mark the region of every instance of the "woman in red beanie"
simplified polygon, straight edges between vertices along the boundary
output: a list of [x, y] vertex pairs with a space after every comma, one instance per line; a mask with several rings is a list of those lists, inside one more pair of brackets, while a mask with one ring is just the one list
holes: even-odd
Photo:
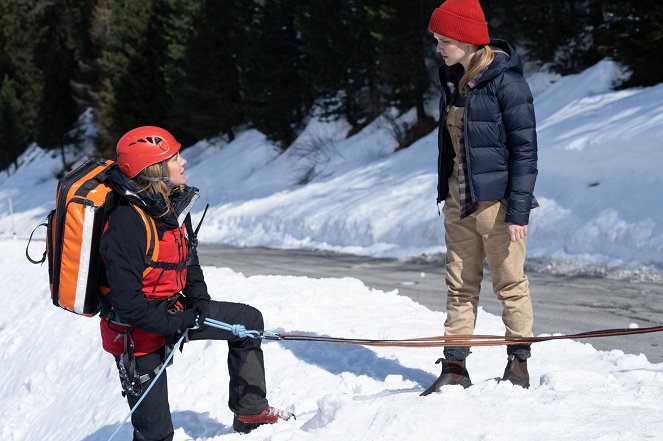
[[[474, 333], [484, 261], [488, 262], [494, 291], [503, 304], [503, 319], [508, 337], [528, 337], [532, 335], [533, 311], [524, 264], [530, 210], [538, 205], [533, 195], [537, 172], [537, 146], [533, 98], [522, 73], [522, 62], [511, 46], [503, 40], [490, 40], [484, 15], [478, 0], [447, 0], [432, 13], [428, 29], [437, 40], [437, 49], [445, 63], [440, 70], [441, 85], [439, 153], [438, 168], [438, 203], [443, 202], [446, 248], [447, 317], [445, 323], [445, 335], [470, 335]], [[465, 360], [470, 353], [469, 347], [451, 347], [444, 348], [444, 357], [437, 360], [442, 366], [441, 376], [421, 395], [428, 395], [446, 385], [461, 385], [468, 388], [471, 383]], [[530, 357], [530, 344], [507, 345], [507, 364], [502, 379], [526, 388], [530, 386], [526, 360]]]

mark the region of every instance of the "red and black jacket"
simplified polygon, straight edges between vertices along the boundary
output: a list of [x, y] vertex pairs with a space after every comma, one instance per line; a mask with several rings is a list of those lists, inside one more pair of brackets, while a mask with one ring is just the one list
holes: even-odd
[[[101, 241], [100, 252], [105, 265], [106, 282], [110, 290], [106, 298], [112, 307], [115, 318], [129, 326], [123, 326], [104, 318], [101, 322], [102, 343], [105, 350], [115, 355], [121, 355], [124, 350], [124, 339], [117, 335], [133, 327], [134, 354], [138, 357], [155, 351], [165, 344], [164, 335], [174, 335], [182, 325], [178, 317], [168, 312], [164, 301], [181, 292], [190, 300], [210, 298], [195, 251], [189, 256], [186, 228], [178, 222], [176, 214], [172, 212], [160, 217], [155, 216], [154, 212], [163, 212], [165, 204], [146, 202], [146, 195], [140, 195], [141, 208], [152, 216], [156, 226], [159, 243], [158, 262], [170, 263], [169, 268], [155, 267], [145, 276], [147, 237], [145, 224], [131, 204], [138, 202], [134, 197], [131, 201], [123, 198], [110, 217]], [[175, 198], [189, 198], [196, 190], [188, 187], [186, 192], [176, 194]], [[177, 200], [175, 206], [188, 206], [188, 201]], [[147, 195], [158, 199], [157, 195]]]

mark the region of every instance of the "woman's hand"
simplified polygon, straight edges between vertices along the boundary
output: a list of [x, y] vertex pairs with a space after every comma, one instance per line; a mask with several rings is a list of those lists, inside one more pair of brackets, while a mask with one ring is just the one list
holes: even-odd
[[192, 301], [191, 308], [198, 314], [199, 318], [199, 324], [202, 325], [204, 321], [207, 317], [209, 309], [210, 300], [206, 298], [202, 298], [200, 299], [195, 299]]
[[516, 242], [522, 239], [526, 238], [528, 226], [524, 225], [508, 224], [508, 233], [511, 241]]

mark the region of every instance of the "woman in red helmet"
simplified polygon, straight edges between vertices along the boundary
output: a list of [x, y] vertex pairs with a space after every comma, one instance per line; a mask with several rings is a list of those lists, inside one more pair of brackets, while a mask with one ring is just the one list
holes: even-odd
[[[266, 397], [264, 365], [260, 339], [239, 337], [228, 331], [202, 325], [206, 317], [233, 324], [243, 324], [247, 329], [262, 330], [264, 326], [261, 312], [248, 305], [210, 300], [200, 265], [184, 221], [198, 197], [197, 189], [186, 185], [184, 170], [187, 161], [179, 154], [180, 145], [169, 132], [158, 127], [146, 126], [128, 131], [117, 143], [117, 166], [110, 174], [112, 185], [121, 199], [109, 218], [101, 243], [100, 250], [105, 266], [106, 285], [110, 290], [107, 296], [109, 311], [100, 322], [103, 348], [115, 356], [122, 385], [131, 408], [153, 381], [167, 356], [176, 335], [189, 328], [189, 340], [227, 340], [229, 346], [228, 365], [230, 377], [229, 407], [235, 414], [233, 426], [237, 432], [248, 432], [261, 425], [290, 419], [291, 413], [269, 407]], [[171, 440], [174, 436], [168, 400], [167, 378], [165, 370], [132, 415], [135, 440]], [[148, 243], [148, 231], [154, 225], [159, 244]], [[152, 259], [148, 252], [158, 245], [158, 256]]]

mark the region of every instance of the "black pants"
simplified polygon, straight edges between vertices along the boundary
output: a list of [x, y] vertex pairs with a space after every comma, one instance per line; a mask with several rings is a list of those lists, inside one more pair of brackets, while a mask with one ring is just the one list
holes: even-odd
[[[264, 365], [260, 339], [247, 338], [241, 339], [230, 332], [204, 325], [200, 330], [189, 331], [189, 340], [227, 340], [229, 348], [228, 365], [230, 379], [229, 406], [235, 414], [258, 414], [267, 406]], [[134, 430], [134, 441], [170, 441], [173, 437], [173, 429], [168, 399], [167, 376], [165, 370], [150, 392], [134, 412], [131, 419]], [[245, 304], [211, 301], [208, 317], [230, 324], [242, 324], [249, 330], [263, 330], [264, 324], [261, 312], [255, 308]], [[140, 375], [152, 372], [162, 363], [165, 354], [163, 350], [136, 358], [137, 371]], [[142, 396], [127, 393], [128, 404], [131, 408]], [[142, 385], [142, 391], [146, 390], [154, 380], [150, 380]]]

